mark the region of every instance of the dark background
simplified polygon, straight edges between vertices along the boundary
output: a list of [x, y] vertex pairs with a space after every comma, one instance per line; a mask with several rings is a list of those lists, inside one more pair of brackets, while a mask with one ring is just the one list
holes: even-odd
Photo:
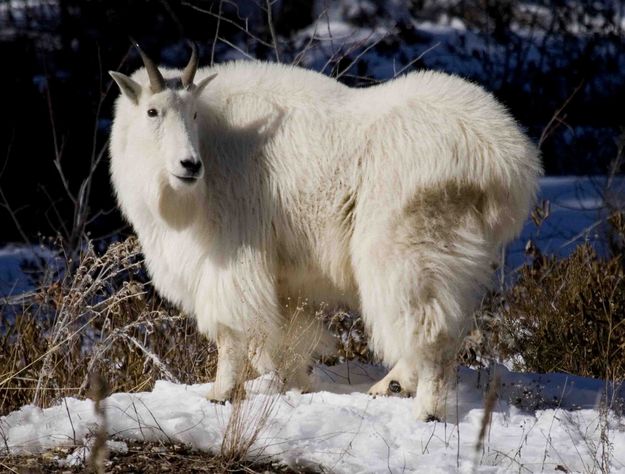
[[[188, 58], [187, 38], [198, 43], [202, 64], [243, 57], [243, 52], [258, 59], [277, 60], [266, 2], [259, 0], [231, 1], [51, 0], [25, 6], [22, 2], [0, 3], [0, 57], [4, 66], [0, 75], [0, 101], [3, 118], [0, 130], [0, 242], [36, 240], [41, 236], [60, 234], [67, 239], [86, 230], [96, 240], [115, 235], [123, 227], [109, 186], [106, 144], [110, 123], [112, 102], [117, 93], [106, 71], [111, 69], [131, 72], [140, 65], [137, 53], [130, 46], [129, 36], [135, 38], [155, 61], [168, 66], [183, 67]], [[409, 64], [406, 72], [427, 67], [456, 73], [482, 84], [506, 104], [536, 142], [540, 142], [548, 175], [618, 173], [622, 170], [614, 165], [625, 120], [624, 6], [618, 1], [519, 2], [487, 0], [440, 2], [418, 1], [399, 3], [363, 1], [286, 0], [273, 2], [271, 14], [280, 61], [291, 63], [306, 44], [315, 23], [325, 28], [331, 18], [363, 31], [384, 27], [393, 31], [382, 39], [334, 40], [329, 53], [328, 41], [311, 41], [301, 64], [334, 76], [356, 87], [392, 77], [396, 71]], [[436, 42], [437, 46], [417, 61], [411, 62]], [[435, 29], [426, 25], [454, 25], [463, 27]], [[93, 168], [93, 179], [85, 179]]]

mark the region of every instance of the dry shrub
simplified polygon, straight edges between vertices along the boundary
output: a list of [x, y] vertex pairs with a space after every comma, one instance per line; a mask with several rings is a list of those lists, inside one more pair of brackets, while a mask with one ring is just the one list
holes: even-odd
[[324, 362], [330, 364], [346, 360], [357, 360], [361, 362], [370, 363], [375, 362], [375, 358], [368, 346], [368, 339], [363, 320], [359, 315], [349, 311], [338, 311], [325, 317], [330, 330], [334, 333], [337, 338], [338, 342], [337, 352], [336, 356], [325, 357]]
[[[236, 386], [231, 400], [232, 410], [225, 429], [219, 455], [227, 465], [234, 465], [249, 458], [252, 447], [261, 435], [269, 422], [273, 413], [277, 399], [273, 397], [266, 397], [257, 403], [248, 399], [244, 384], [244, 380], [253, 378], [256, 374], [248, 360], [242, 373], [239, 378], [239, 382]], [[262, 451], [255, 454], [258, 458], [262, 455]]]
[[497, 301], [501, 317], [492, 333], [495, 349], [500, 357], [514, 359], [519, 370], [545, 372], [556, 371], [611, 380], [625, 380], [625, 276], [622, 250], [609, 258], [599, 257], [591, 245], [583, 243], [569, 257], [560, 259], [543, 256], [537, 248], [531, 245], [527, 247], [533, 255], [533, 262], [521, 269], [517, 282]]
[[19, 304], [4, 304], [0, 309], [4, 326], [0, 341], [0, 413], [6, 413], [27, 403], [49, 406], [63, 396], [86, 396], [89, 385], [89, 374], [97, 370], [107, 381], [112, 391], [136, 391], [149, 390], [157, 379], [165, 379], [186, 383], [208, 381], [214, 374], [216, 363], [216, 350], [196, 329], [196, 322], [187, 318], [161, 300], [146, 282], [139, 246], [134, 237], [113, 245], [100, 255], [90, 246], [84, 250], [74, 269], [70, 260], [58, 275], [48, 275], [38, 291], [21, 298]]

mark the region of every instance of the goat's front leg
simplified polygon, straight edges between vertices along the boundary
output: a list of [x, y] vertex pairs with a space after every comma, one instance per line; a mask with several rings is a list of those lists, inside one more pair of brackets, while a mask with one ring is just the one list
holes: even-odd
[[236, 386], [244, 382], [244, 371], [247, 354], [247, 341], [243, 334], [225, 326], [219, 325], [217, 333], [218, 363], [215, 381], [207, 396], [210, 401], [215, 402], [223, 403], [232, 399]]

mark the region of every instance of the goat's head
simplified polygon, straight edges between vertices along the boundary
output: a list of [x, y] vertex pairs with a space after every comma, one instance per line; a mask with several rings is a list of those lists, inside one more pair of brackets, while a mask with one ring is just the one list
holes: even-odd
[[203, 165], [199, 150], [198, 119], [198, 98], [206, 86], [216, 75], [206, 77], [197, 84], [193, 82], [198, 65], [197, 47], [191, 42], [192, 51], [191, 58], [180, 76], [166, 79], [147, 55], [136, 45], [144, 64], [147, 75], [147, 83], [143, 84], [119, 72], [109, 72], [119, 87], [124, 97], [119, 99], [129, 101], [125, 106], [130, 107], [132, 117], [128, 121], [128, 142], [136, 140], [142, 152], [132, 154], [145, 162], [137, 165], [142, 166], [144, 174], [152, 169], [158, 172], [174, 190], [192, 189], [203, 176]]

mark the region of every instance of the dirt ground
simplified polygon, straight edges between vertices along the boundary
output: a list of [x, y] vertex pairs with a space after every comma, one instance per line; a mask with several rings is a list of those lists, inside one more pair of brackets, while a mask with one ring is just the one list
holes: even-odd
[[[296, 474], [316, 471], [297, 471], [286, 466], [269, 462], [261, 463], [231, 461], [206, 453], [193, 450], [188, 447], [180, 445], [167, 445], [152, 443], [135, 443], [127, 443], [129, 452], [125, 453], [118, 452], [110, 453], [105, 465], [105, 473], [169, 473], [239, 473], [252, 474], [261, 473]], [[75, 448], [64, 448], [50, 451], [40, 455], [18, 456], [0, 456], [0, 472], [30, 474], [93, 472], [91, 468], [87, 465], [77, 467], [61, 466], [58, 460], [63, 460], [73, 452]]]

